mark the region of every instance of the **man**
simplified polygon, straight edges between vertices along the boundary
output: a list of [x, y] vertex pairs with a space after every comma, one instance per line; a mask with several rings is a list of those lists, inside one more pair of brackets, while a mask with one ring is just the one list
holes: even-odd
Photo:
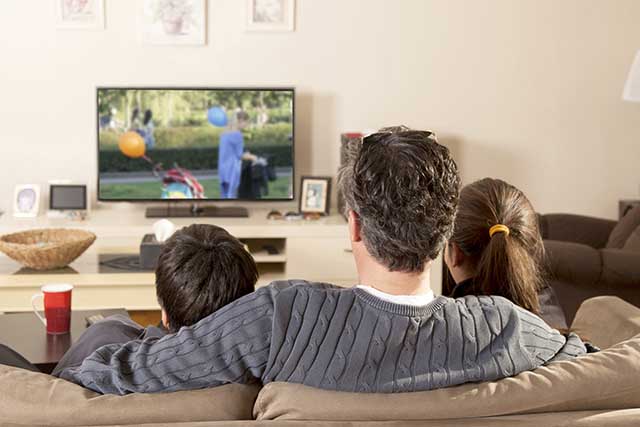
[[243, 130], [249, 126], [249, 115], [243, 111], [238, 111], [235, 115], [235, 121], [232, 129], [224, 132], [220, 135], [218, 159], [218, 172], [220, 184], [220, 197], [224, 199], [235, 199], [238, 195], [238, 188], [240, 184], [241, 170], [241, 160], [255, 160], [257, 157], [247, 152], [245, 152]]
[[574, 335], [567, 339], [534, 315], [499, 297], [434, 298], [429, 283], [430, 262], [439, 254], [451, 232], [459, 191], [458, 170], [447, 149], [435, 142], [431, 133], [395, 128], [368, 136], [348, 157], [338, 180], [348, 205], [350, 237], [361, 285], [344, 290], [330, 285], [300, 281], [276, 282], [234, 302], [193, 325], [167, 337], [101, 347], [79, 366], [65, 370], [60, 376], [102, 393], [160, 392], [210, 387], [228, 383], [287, 381], [334, 390], [366, 392], [401, 392], [433, 389], [474, 381], [486, 381], [514, 375], [552, 361], [585, 353], [584, 344]]

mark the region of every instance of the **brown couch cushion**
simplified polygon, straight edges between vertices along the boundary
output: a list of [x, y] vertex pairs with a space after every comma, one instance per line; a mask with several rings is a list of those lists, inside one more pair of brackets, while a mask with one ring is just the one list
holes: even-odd
[[606, 286], [601, 295], [611, 293], [627, 299], [621, 291], [630, 291], [632, 298], [630, 302], [635, 303], [638, 299], [640, 284], [640, 253], [618, 249], [602, 249], [600, 252], [602, 263], [602, 273], [599, 282]]
[[625, 243], [623, 247], [623, 250], [629, 251], [640, 252], [640, 226], [636, 227]]
[[470, 384], [444, 389], [423, 392], [388, 394], [347, 393], [322, 390], [295, 384], [270, 383], [261, 390], [254, 408], [254, 416], [258, 419], [354, 420], [419, 420], [497, 416], [513, 414], [610, 409], [640, 408], [640, 334], [632, 339], [600, 352], [583, 356], [576, 360], [558, 362], [512, 377], [493, 382]]
[[640, 224], [640, 206], [637, 206], [628, 212], [618, 223], [612, 231], [607, 242], [606, 248], [615, 249], [622, 249], [631, 234]]
[[598, 281], [601, 275], [601, 269], [602, 265], [600, 251], [589, 246], [581, 244], [575, 243], [551, 240], [545, 240], [544, 244], [549, 265], [549, 270], [553, 278], [571, 283], [579, 283], [585, 287], [593, 287]]
[[0, 424], [69, 426], [184, 422], [226, 420], [246, 420], [252, 418], [252, 410], [259, 388], [255, 386], [248, 386], [232, 384], [210, 389], [160, 394], [133, 394], [125, 396], [99, 395], [72, 383], [47, 375], [0, 365]]

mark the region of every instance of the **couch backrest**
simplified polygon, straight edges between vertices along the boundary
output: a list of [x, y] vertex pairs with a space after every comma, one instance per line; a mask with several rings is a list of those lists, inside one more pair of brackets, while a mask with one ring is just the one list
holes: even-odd
[[514, 414], [568, 411], [640, 408], [640, 334], [632, 339], [618, 344], [604, 351], [583, 356], [575, 360], [551, 363], [547, 366], [512, 377], [493, 382], [470, 384], [444, 389], [411, 393], [381, 394], [349, 393], [321, 390], [295, 384], [273, 383], [266, 385], [260, 392], [254, 410], [254, 416], [260, 420], [341, 420], [345, 421], [362, 420], [432, 420], [454, 418], [487, 417]]
[[617, 222], [611, 220], [580, 215], [570, 214], [547, 214], [543, 215], [538, 215], [540, 229], [543, 239], [548, 240], [554, 240], [584, 244], [596, 248], [603, 248], [607, 243], [613, 229], [617, 226]]
[[9, 424], [69, 426], [250, 420], [254, 416], [260, 420], [278, 419], [327, 421], [332, 420], [359, 421], [384, 420], [437, 420], [565, 411], [606, 410], [640, 408], [640, 335], [598, 353], [587, 355], [571, 361], [557, 362], [541, 368], [499, 381], [465, 385], [444, 389], [413, 393], [381, 394], [349, 393], [321, 390], [294, 384], [272, 383], [260, 390], [254, 386], [228, 385], [211, 389], [161, 394], [135, 394], [126, 396], [100, 395], [60, 379], [11, 367], [0, 366], [0, 422]]
[[252, 411], [259, 387], [234, 384], [209, 389], [157, 394], [133, 394], [125, 396], [99, 395], [72, 383], [47, 375], [0, 365], [0, 424], [68, 426], [75, 426], [186, 422], [227, 420], [245, 420], [252, 419]]

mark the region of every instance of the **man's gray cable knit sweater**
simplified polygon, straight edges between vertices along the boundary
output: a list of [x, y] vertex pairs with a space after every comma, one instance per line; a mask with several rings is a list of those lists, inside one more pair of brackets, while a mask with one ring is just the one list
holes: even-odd
[[77, 367], [65, 369], [59, 376], [101, 393], [163, 392], [210, 387], [230, 383], [267, 383], [275, 381], [293, 382], [333, 390], [365, 392], [405, 392], [434, 389], [469, 382], [495, 380], [535, 368], [549, 362], [585, 353], [584, 345], [576, 335], [570, 335], [568, 339], [548, 326], [539, 318], [501, 297], [467, 297], [456, 299], [438, 297], [426, 306], [392, 304], [357, 288], [337, 288], [329, 285], [299, 281], [286, 281], [273, 283], [224, 307], [191, 327], [184, 327], [177, 334], [101, 347]]

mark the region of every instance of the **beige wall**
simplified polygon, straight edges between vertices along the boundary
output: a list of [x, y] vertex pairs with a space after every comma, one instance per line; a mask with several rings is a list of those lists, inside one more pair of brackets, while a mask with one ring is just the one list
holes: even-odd
[[296, 32], [277, 34], [245, 33], [245, 0], [209, 0], [209, 44], [205, 47], [147, 47], [137, 43], [136, 15], [132, 0], [106, 0], [106, 31], [56, 31], [52, 0], [2, 0], [0, 16], [0, 209], [10, 210], [10, 195], [16, 182], [45, 182], [51, 178], [69, 178], [94, 184], [96, 172], [95, 109], [95, 85], [295, 85], [298, 89], [297, 132], [297, 158], [300, 173], [333, 174], [337, 166], [339, 132], [399, 123], [435, 130], [454, 150], [466, 181], [489, 175], [503, 178], [524, 189], [541, 212], [564, 211], [615, 217], [618, 198], [639, 196], [640, 105], [621, 102], [621, 92], [633, 54], [640, 48], [640, 0], [298, 0]]

